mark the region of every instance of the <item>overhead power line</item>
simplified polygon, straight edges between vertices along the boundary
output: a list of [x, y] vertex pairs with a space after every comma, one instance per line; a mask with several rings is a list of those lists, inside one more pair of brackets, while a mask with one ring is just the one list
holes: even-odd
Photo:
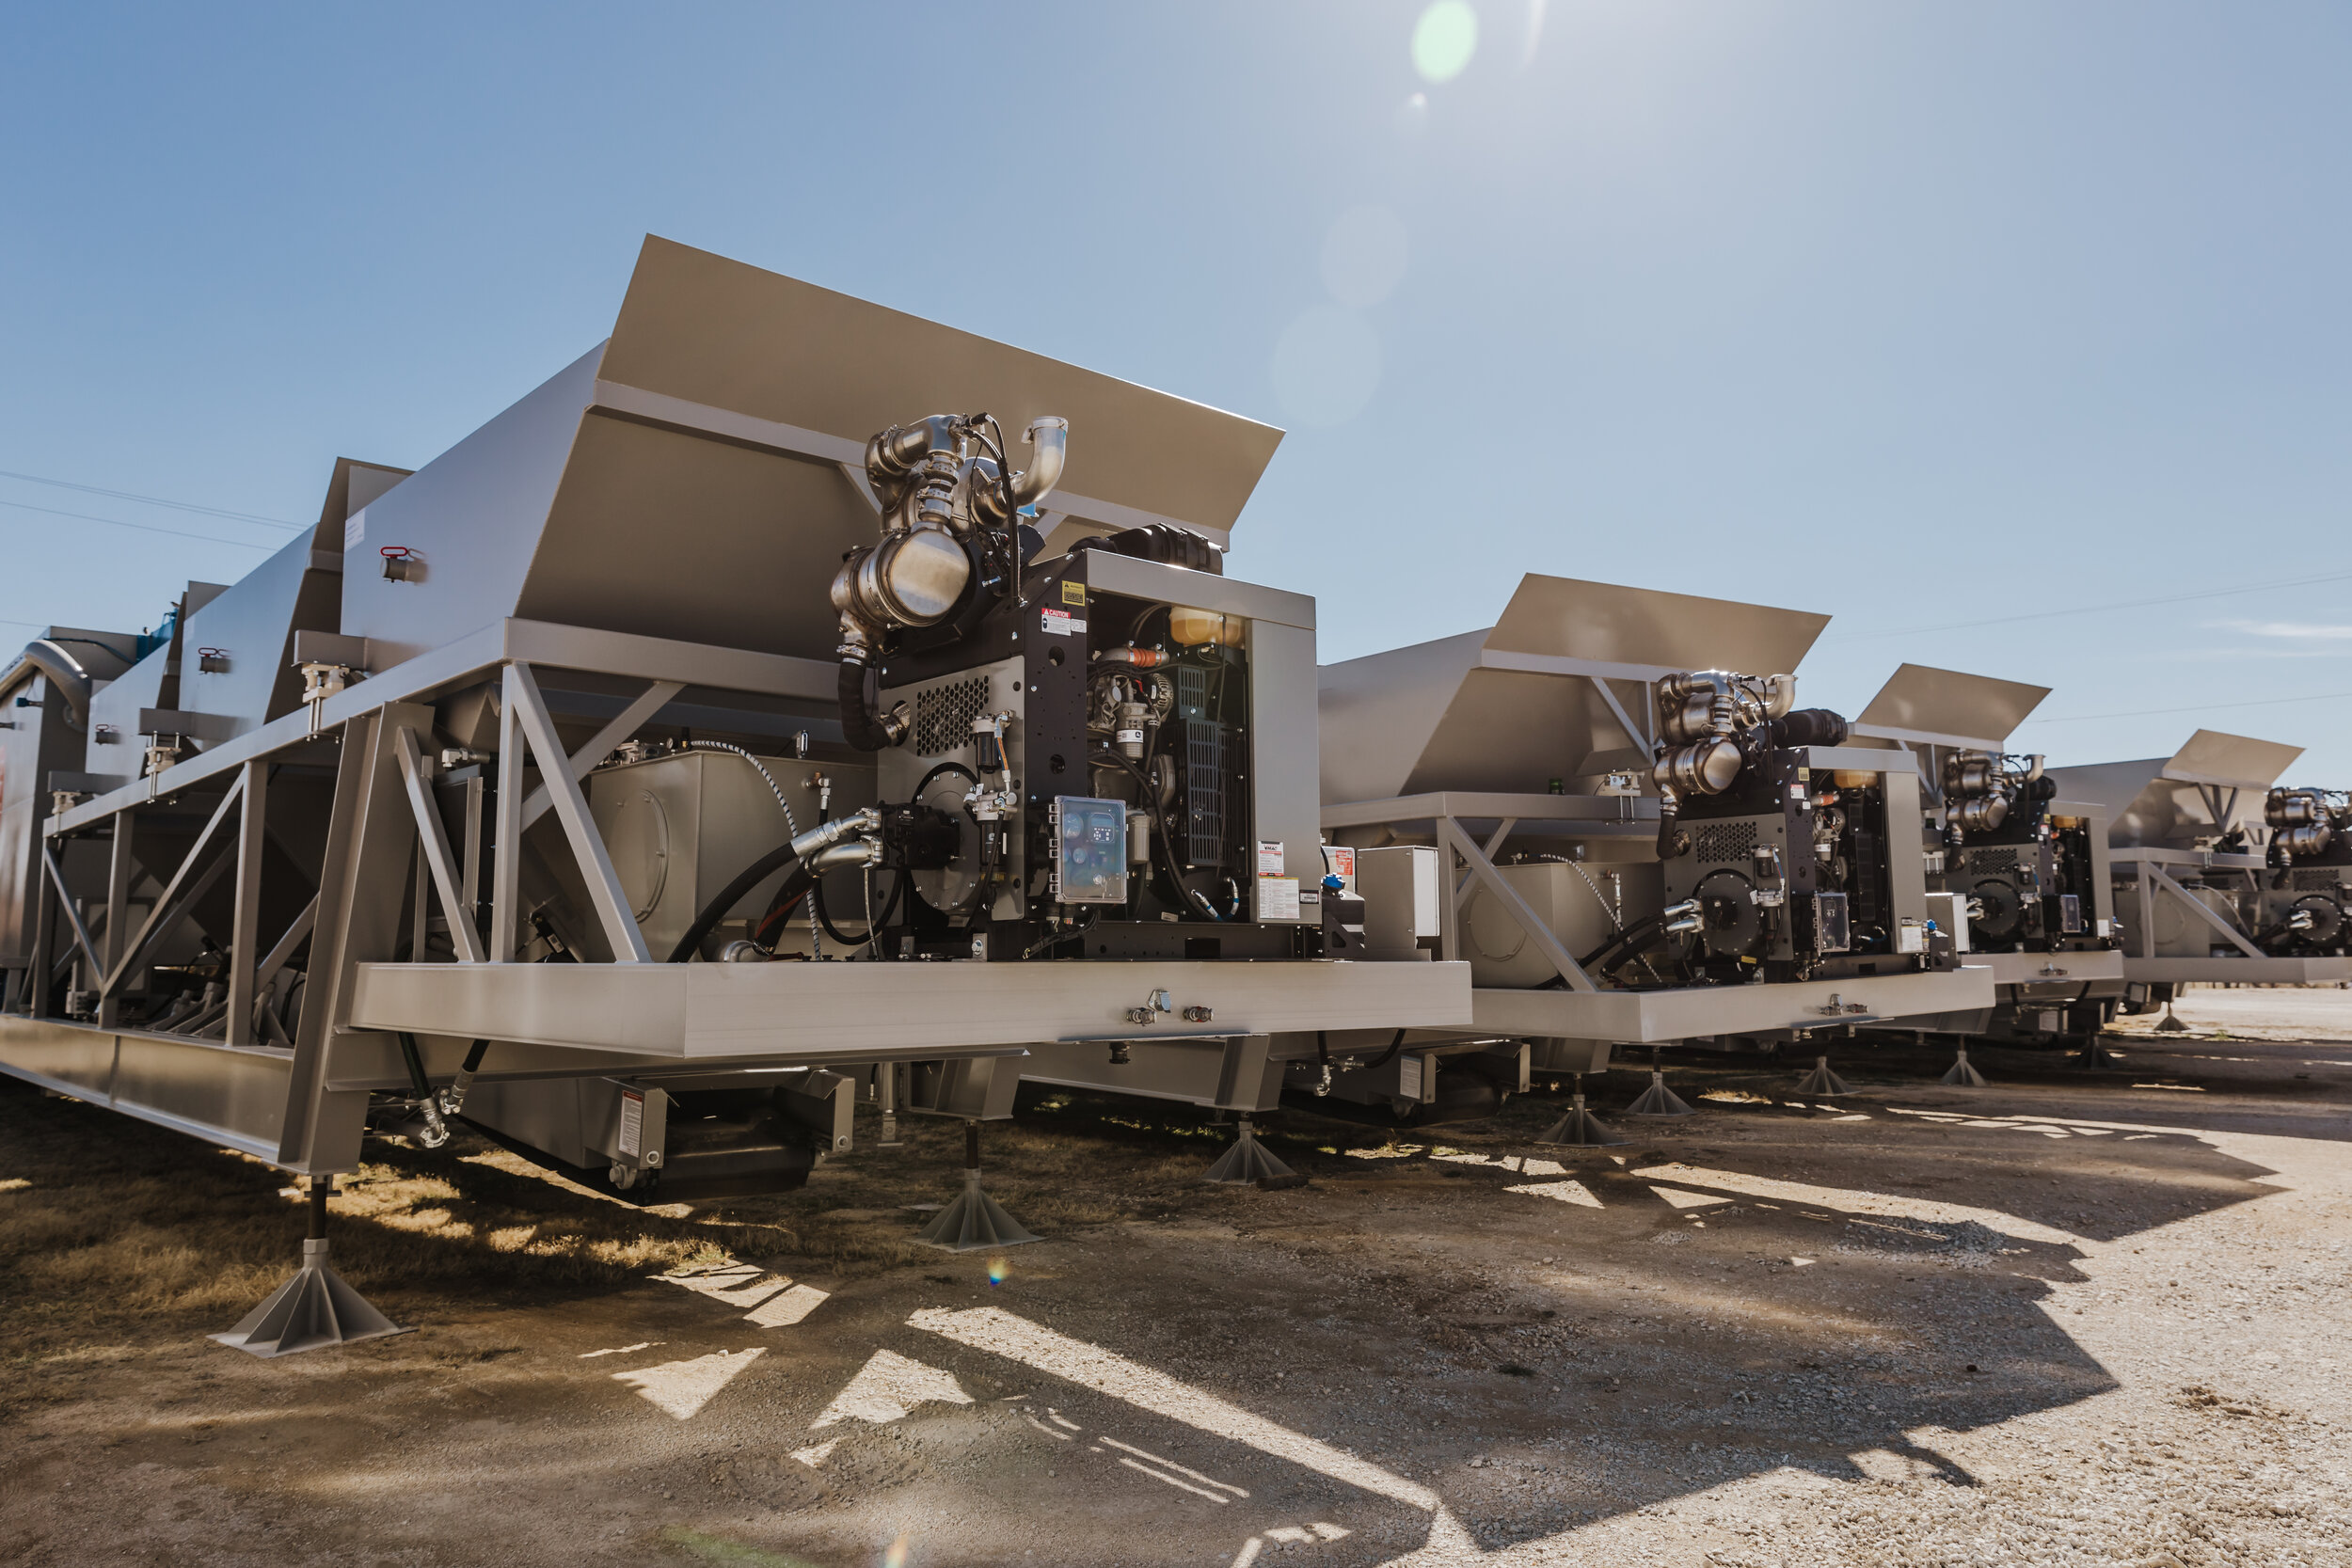
[[280, 547], [280, 542], [258, 542], [237, 540], [72, 512], [38, 506], [17, 501], [0, 499], [0, 506], [56, 516], [99, 523], [110, 526], [241, 547], [270, 551]]
[[2168, 716], [2255, 706], [2308, 703], [2352, 698], [2352, 691], [2334, 692], [2199, 705], [2160, 709], [2137, 710], [2094, 715], [2029, 719], [2022, 721], [2026, 724], [2077, 722], [2136, 717]]
[[244, 512], [205, 506], [199, 504], [126, 492], [14, 471], [0, 470], [0, 477], [164, 507], [227, 519], [293, 530], [308, 525]]
[[1836, 635], [1820, 640], [1825, 643], [1903, 637], [2158, 606], [2317, 584], [2352, 580], [2352, 572], [2311, 576], [2140, 599], [2067, 608], [1963, 622]]

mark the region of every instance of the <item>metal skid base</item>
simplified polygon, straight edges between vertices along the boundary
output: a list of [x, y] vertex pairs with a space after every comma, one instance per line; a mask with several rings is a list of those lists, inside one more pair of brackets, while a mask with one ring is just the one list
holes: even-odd
[[322, 1237], [305, 1240], [302, 1268], [229, 1332], [209, 1337], [215, 1341], [260, 1357], [271, 1357], [411, 1332], [390, 1323], [336, 1274], [327, 1261], [329, 1243]]
[[1803, 1078], [1793, 1091], [1799, 1097], [1812, 1099], [1848, 1096], [1854, 1092], [1851, 1085], [1832, 1070], [1827, 1056], [1817, 1057], [1817, 1067]]
[[1234, 1185], [1281, 1186], [1303, 1185], [1306, 1180], [1258, 1141], [1256, 1130], [1247, 1116], [1239, 1118], [1235, 1143], [1211, 1165], [1201, 1180], [1207, 1182]]
[[1983, 1087], [1988, 1086], [1988, 1081], [1969, 1061], [1966, 1048], [1964, 1044], [1958, 1046], [1955, 1063], [1939, 1081], [1947, 1086]]
[[1588, 1147], [1615, 1147], [1628, 1141], [1612, 1131], [1586, 1108], [1585, 1097], [1581, 1090], [1574, 1094], [1571, 1111], [1534, 1140], [1541, 1144]]
[[1656, 1118], [1680, 1117], [1694, 1115], [1693, 1109], [1666, 1086], [1661, 1069], [1653, 1068], [1650, 1085], [1629, 1106], [1624, 1114], [1630, 1117]]

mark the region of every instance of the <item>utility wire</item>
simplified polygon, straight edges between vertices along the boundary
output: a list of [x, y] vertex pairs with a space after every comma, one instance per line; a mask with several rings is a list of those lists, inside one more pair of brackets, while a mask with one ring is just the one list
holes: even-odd
[[258, 515], [151, 497], [13, 471], [0, 470], [0, 477], [170, 508], [193, 513], [287, 529], [297, 529], [309, 526]]
[[1845, 634], [1822, 639], [1824, 644], [1919, 635], [1950, 630], [1966, 629], [2157, 606], [2302, 586], [2352, 580], [2352, 572], [2312, 576], [2087, 606], [2080, 606], [1966, 622]]
[[95, 522], [115, 527], [242, 547], [271, 551], [280, 547], [280, 542], [259, 543], [236, 540], [44, 507], [11, 500], [0, 499], [0, 506], [61, 517]]
[[2136, 710], [2106, 714], [2052, 718], [2036, 718], [2024, 721], [2026, 724], [2081, 722], [2134, 717], [2165, 716], [2255, 706], [2318, 702], [2352, 697], [2352, 691], [2332, 692], [2201, 705], [2162, 709]]

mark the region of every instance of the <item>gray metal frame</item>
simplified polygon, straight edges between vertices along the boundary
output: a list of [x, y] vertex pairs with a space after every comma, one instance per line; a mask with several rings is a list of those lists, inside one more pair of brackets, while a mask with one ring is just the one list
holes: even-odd
[[[472, 1038], [499, 1042], [486, 1081], [1013, 1056], [1045, 1046], [1067, 1063], [1138, 1041], [1213, 1053], [1221, 1082], [1232, 1042], [1331, 1029], [1466, 1028], [1471, 1019], [1463, 968], [1404, 963], [672, 964], [652, 963], [580, 783], [616, 743], [688, 689], [829, 704], [835, 670], [818, 661], [510, 618], [361, 680], [320, 702], [53, 816], [45, 827], [52, 850], [77, 836], [111, 834], [102, 926], [90, 929], [53, 851], [38, 908], [36, 970], [50, 974], [61, 935], [102, 979], [99, 1016], [87, 1022], [41, 1016], [47, 988], [33, 987], [32, 1016], [0, 1016], [0, 1069], [310, 1174], [354, 1168], [369, 1095], [408, 1086], [395, 1034], [416, 1034], [433, 1081], [447, 1081]], [[147, 945], [174, 926], [204, 887], [233, 872], [237, 898], [219, 1039], [119, 1026], [119, 990]], [[259, 929], [263, 819], [272, 761], [317, 751], [321, 733], [339, 737], [334, 802], [318, 894], [287, 932]], [[486, 936], [475, 923], [483, 874], [482, 792], [469, 787], [466, 843], [453, 846], [434, 796], [433, 701], [494, 681], [502, 753], [516, 781], [526, 754], [540, 765], [540, 789], [498, 791]], [[612, 961], [560, 965], [516, 962], [525, 827], [543, 811], [556, 816]], [[221, 790], [201, 832], [134, 932], [131, 831], [139, 812], [209, 788]], [[565, 752], [540, 683], [548, 670], [644, 683], [586, 745]], [[259, 1006], [306, 938], [308, 994], [294, 1038], [260, 1042], [275, 1015]], [[411, 886], [418, 930], [436, 903], [458, 956], [452, 963], [392, 962]], [[1186, 1007], [1215, 1020], [1214, 1029], [1180, 1022]], [[1234, 1102], [1263, 1099], [1255, 1087], [1233, 1087]]]

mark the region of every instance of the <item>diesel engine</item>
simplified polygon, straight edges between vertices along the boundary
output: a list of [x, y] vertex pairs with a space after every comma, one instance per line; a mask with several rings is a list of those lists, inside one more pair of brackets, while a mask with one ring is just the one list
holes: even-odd
[[2052, 814], [2058, 782], [2044, 773], [2041, 755], [2013, 755], [1959, 749], [1947, 755], [1942, 773], [1941, 876], [1931, 876], [1934, 887], [1965, 898], [1971, 949], [1980, 952], [2042, 953], [2103, 950], [2118, 945], [2108, 923], [2099, 918], [2090, 818]]
[[1248, 760], [1252, 708], [1249, 622], [1171, 596], [1222, 571], [1218, 550], [1191, 531], [1157, 524], [1081, 541], [1048, 559], [1032, 518], [1062, 470], [1069, 428], [1057, 418], [1030, 423], [1031, 467], [1014, 471], [1001, 432], [987, 415], [938, 416], [882, 432], [868, 444], [865, 470], [882, 512], [880, 542], [850, 552], [831, 589], [840, 619], [840, 714], [846, 740], [876, 757], [879, 797], [899, 802], [897, 842], [887, 832], [858, 917], [876, 956], [897, 958], [1255, 958], [1320, 956], [1323, 888], [1285, 873], [1283, 845], [1258, 839]]
[[[1914, 854], [1915, 784], [1908, 775], [1838, 767], [1827, 752], [1849, 738], [1848, 721], [1829, 709], [1794, 709], [1794, 677], [1711, 671], [1675, 674], [1657, 684], [1659, 736], [1652, 777], [1661, 795], [1658, 854], [1664, 863], [1666, 908], [1661, 926], [1667, 956], [1681, 983], [1801, 980], [1908, 973], [1954, 967], [1948, 935], [1931, 932], [1919, 894], [1899, 857]], [[1601, 961], [1606, 970], [1625, 961], [1613, 953]]]
[[2352, 950], [2352, 793], [2311, 788], [2272, 788], [2265, 800], [2265, 824], [2270, 831], [2266, 858], [2270, 870], [2258, 900], [2254, 942], [2266, 952], [2282, 957], [2342, 956]]

